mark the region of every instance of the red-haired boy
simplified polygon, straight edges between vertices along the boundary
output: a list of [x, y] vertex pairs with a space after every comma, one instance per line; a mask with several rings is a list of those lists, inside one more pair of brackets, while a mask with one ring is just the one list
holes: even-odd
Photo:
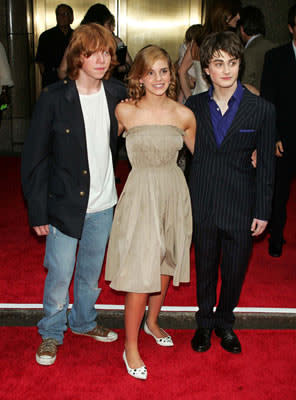
[[22, 159], [22, 182], [24, 194], [28, 204], [29, 222], [38, 236], [46, 235], [46, 247], [44, 265], [48, 270], [44, 291], [44, 316], [38, 324], [39, 332], [43, 340], [37, 351], [36, 360], [40, 365], [50, 365], [55, 362], [58, 345], [62, 344], [64, 333], [67, 328], [67, 313], [69, 302], [69, 287], [76, 263], [74, 283], [74, 304], [68, 316], [69, 325], [73, 333], [88, 336], [103, 342], [111, 342], [117, 339], [116, 333], [97, 325], [95, 306], [100, 290], [97, 286], [113, 216], [113, 208], [117, 201], [112, 158], [115, 154], [118, 128], [114, 112], [117, 103], [126, 96], [124, 87], [112, 80], [105, 80], [110, 74], [110, 70], [116, 63], [116, 45], [110, 32], [96, 24], [82, 25], [74, 32], [67, 51], [68, 73], [69, 79], [53, 84], [44, 90], [36, 105], [28, 135], [24, 147]]

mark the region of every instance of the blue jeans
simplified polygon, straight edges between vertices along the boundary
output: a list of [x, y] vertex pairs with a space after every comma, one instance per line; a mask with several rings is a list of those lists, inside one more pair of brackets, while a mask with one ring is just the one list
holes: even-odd
[[[96, 325], [95, 321], [97, 313], [94, 307], [101, 290], [98, 286], [98, 282], [101, 272], [106, 246], [112, 224], [113, 212], [113, 207], [101, 212], [86, 214], [81, 239], [77, 239], [64, 234], [50, 224], [50, 232], [46, 240], [46, 247], [44, 265], [48, 270], [45, 282], [43, 306], [45, 316], [38, 322], [38, 330], [43, 339], [48, 338], [54, 338], [62, 345], [64, 333], [67, 329], [67, 311], [69, 304], [69, 288], [72, 278], [76, 259], [76, 266], [74, 282], [74, 304], [68, 316], [69, 325], [72, 330], [78, 332], [87, 332], [93, 329]], [[79, 245], [77, 255], [76, 254], [78, 243]]]

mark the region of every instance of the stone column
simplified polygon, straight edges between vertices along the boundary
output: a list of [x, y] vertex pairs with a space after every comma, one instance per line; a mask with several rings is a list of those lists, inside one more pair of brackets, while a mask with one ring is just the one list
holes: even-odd
[[[34, 87], [35, 83], [34, 74], [33, 30], [33, 11], [32, 0], [6, 0], [7, 29], [8, 43], [8, 54], [14, 82], [14, 87], [11, 92], [11, 102], [10, 147], [5, 150], [17, 153], [21, 151], [25, 136], [27, 131], [31, 116], [32, 107], [34, 99]], [[6, 147], [9, 144], [5, 143]]]

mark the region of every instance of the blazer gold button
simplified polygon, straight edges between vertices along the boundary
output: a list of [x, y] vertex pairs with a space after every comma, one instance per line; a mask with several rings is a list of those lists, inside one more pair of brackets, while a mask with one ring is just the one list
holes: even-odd
[[64, 80], [64, 84], [67, 84], [69, 82], [66, 80]]
[[86, 170], [84, 170], [82, 171], [83, 175], [87, 175], [88, 171]]
[[85, 192], [83, 191], [82, 192], [81, 190], [80, 195], [82, 198], [85, 194]]
[[66, 133], [70, 133], [70, 129], [66, 129], [65, 131]]

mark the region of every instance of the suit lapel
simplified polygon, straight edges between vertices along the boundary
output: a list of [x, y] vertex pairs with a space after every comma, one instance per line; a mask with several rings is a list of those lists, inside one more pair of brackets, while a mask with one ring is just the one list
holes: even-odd
[[237, 111], [233, 120], [230, 127], [229, 128], [225, 137], [224, 138], [220, 147], [224, 145], [231, 139], [233, 135], [237, 133], [240, 128], [244, 125], [244, 124], [246, 120], [246, 126], [248, 125], [247, 120], [249, 120], [250, 115], [253, 109], [252, 105], [253, 103], [253, 95], [246, 89], [244, 89], [244, 93]]
[[[208, 101], [208, 97], [205, 97], [205, 100], [202, 102], [201, 113], [200, 113], [203, 117], [205, 124], [205, 130], [206, 136], [213, 146], [218, 149], [220, 148], [231, 139], [231, 138], [246, 121], [246, 125], [248, 125], [247, 121], [248, 121], [253, 108], [252, 109], [253, 100], [253, 96], [245, 87], [243, 96], [238, 109], [234, 118], [224, 138], [220, 147], [217, 146], [217, 144], [212, 123], [210, 109]], [[197, 131], [198, 133], [198, 126]]]
[[117, 139], [118, 131], [118, 124], [115, 115], [115, 108], [118, 102], [118, 100], [114, 97], [112, 93], [112, 89], [113, 87], [111, 82], [107, 81], [103, 81], [103, 83], [106, 95], [109, 113], [110, 123], [110, 145], [113, 156], [115, 156]]
[[246, 48], [251, 48], [256, 46], [261, 40], [262, 42], [263, 36], [261, 35], [252, 40], [248, 47]]
[[294, 51], [292, 45], [292, 41], [287, 47], [287, 61], [285, 61], [287, 70], [286, 72], [288, 76], [290, 76], [294, 78], [294, 81], [296, 81], [296, 59]]
[[110, 82], [106, 81], [103, 81], [103, 85], [105, 90], [107, 101], [109, 113], [110, 121], [110, 131], [113, 133], [115, 131], [117, 135], [117, 123], [114, 112], [116, 106], [118, 102], [118, 100], [112, 95], [112, 91], [110, 86]]
[[[201, 106], [202, 105], [200, 114], [203, 119], [204, 123], [206, 137], [211, 143], [213, 145], [217, 148], [216, 138], [215, 138], [211, 115], [210, 111], [209, 102], [208, 92], [207, 91], [204, 95], [204, 101], [201, 102]], [[197, 125], [197, 133], [199, 129]]]
[[65, 97], [69, 105], [69, 109], [66, 111], [70, 114], [70, 119], [72, 122], [72, 126], [76, 128], [71, 131], [76, 137], [82, 149], [86, 149], [86, 140], [85, 127], [82, 110], [78, 92], [75, 81], [71, 80], [64, 81], [68, 82], [65, 93]]
[[[82, 110], [79, 97], [75, 82], [76, 81], [68, 80], [66, 89], [65, 93], [65, 97], [70, 108], [66, 110], [67, 114], [71, 115], [71, 119], [76, 129], [72, 131], [76, 136], [81, 147], [84, 149], [86, 148], [86, 144], [85, 127]], [[117, 132], [118, 128], [117, 121], [115, 117], [114, 110], [116, 106], [117, 102], [116, 98], [112, 94], [112, 84], [106, 81], [102, 81], [104, 86], [107, 102], [110, 120], [110, 142], [112, 153], [115, 151], [116, 147]]]

